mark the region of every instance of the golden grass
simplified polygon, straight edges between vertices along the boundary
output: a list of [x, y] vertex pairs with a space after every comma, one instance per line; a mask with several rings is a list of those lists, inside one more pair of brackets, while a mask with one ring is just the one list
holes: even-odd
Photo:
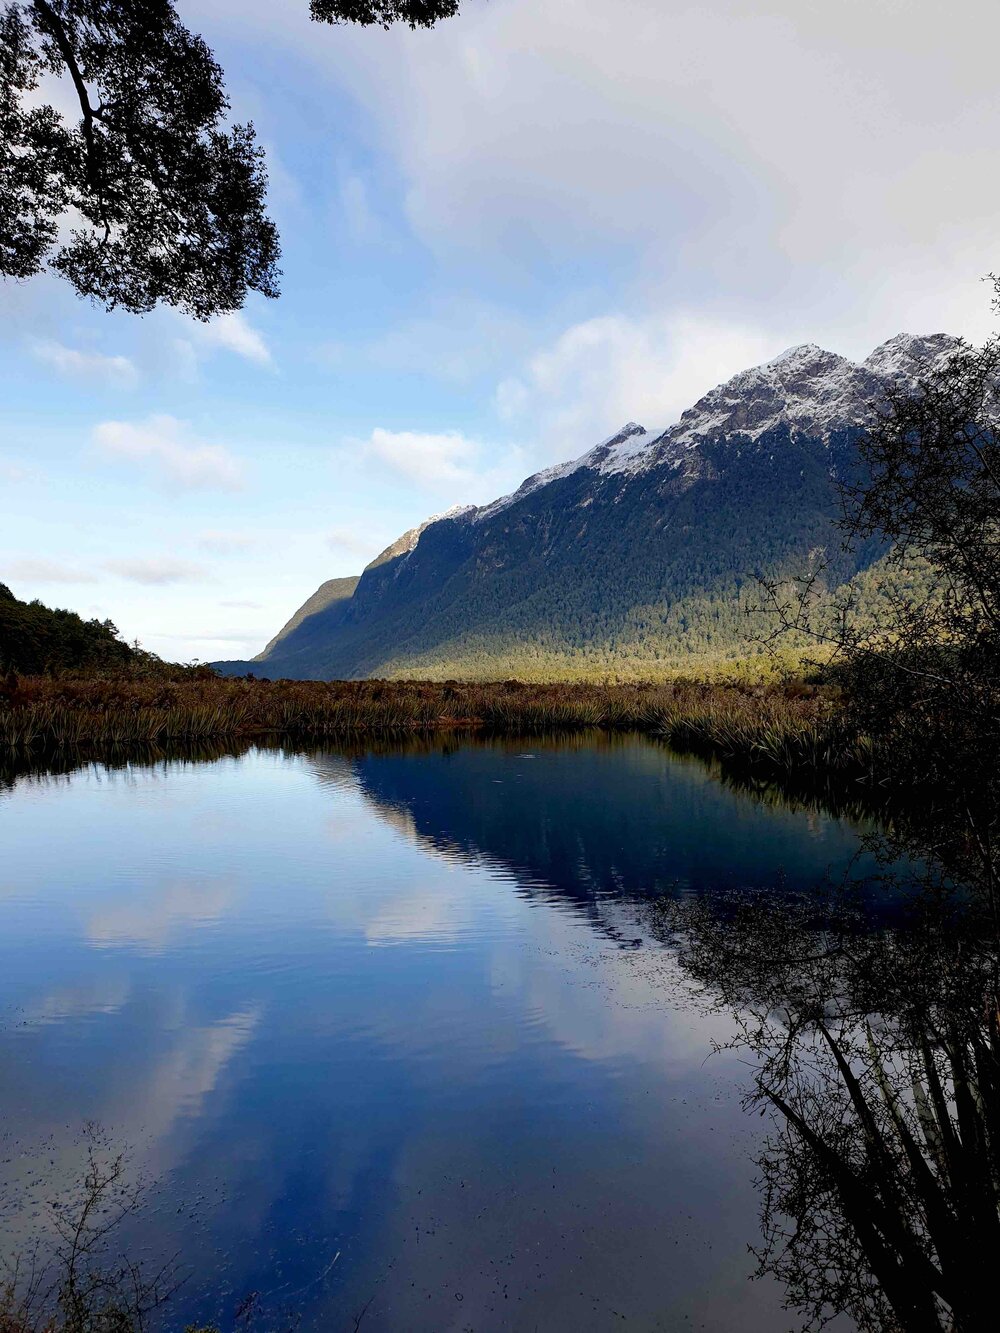
[[28, 756], [64, 751], [91, 753], [133, 747], [271, 738], [305, 742], [327, 738], [400, 736], [447, 729], [483, 730], [501, 734], [582, 730], [637, 730], [664, 738], [676, 746], [775, 771], [810, 768], [857, 772], [871, 766], [863, 738], [853, 737], [841, 719], [837, 694], [827, 687], [791, 682], [766, 684], [703, 682], [682, 679], [658, 684], [409, 682], [376, 680], [352, 682], [268, 681], [196, 675], [163, 680], [21, 678], [0, 683], [0, 754]]

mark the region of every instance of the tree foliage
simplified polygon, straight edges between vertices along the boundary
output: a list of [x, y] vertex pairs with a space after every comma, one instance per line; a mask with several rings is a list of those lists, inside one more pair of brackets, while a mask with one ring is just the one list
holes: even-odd
[[875, 845], [885, 866], [896, 865], [897, 916], [885, 927], [840, 902], [776, 901], [677, 910], [671, 923], [688, 968], [737, 1019], [739, 1038], [758, 1060], [750, 1105], [773, 1112], [777, 1129], [760, 1160], [764, 1207], [761, 1270], [778, 1276], [809, 1329], [822, 1328], [834, 1312], [846, 1312], [860, 1329], [945, 1333], [992, 1328], [996, 1323], [994, 1285], [984, 1278], [1000, 1236], [1000, 782], [996, 761], [1000, 739], [1000, 339], [977, 349], [965, 346], [923, 371], [915, 390], [891, 393], [875, 410], [859, 445], [860, 471], [844, 486], [846, 546], [875, 540], [888, 544], [878, 615], [862, 617], [849, 594], [830, 609], [811, 570], [796, 583], [768, 586], [779, 632], [808, 633], [835, 651], [852, 727], [892, 758], [892, 789], [909, 797]]
[[56, 671], [126, 670], [139, 656], [146, 656], [122, 641], [111, 621], [85, 620], [72, 611], [47, 608], [38, 600], [28, 603], [18, 600], [6, 585], [0, 584], [0, 670], [32, 674]]
[[915, 391], [891, 394], [877, 409], [859, 443], [862, 471], [845, 490], [844, 530], [848, 547], [879, 539], [889, 544], [878, 614], [861, 616], [851, 595], [832, 610], [816, 594], [813, 574], [805, 576], [791, 593], [772, 583], [771, 594], [780, 632], [808, 633], [834, 649], [854, 725], [892, 755], [895, 782], [933, 791], [935, 803], [951, 812], [939, 830], [953, 862], [980, 884], [1000, 918], [1000, 780], [995, 759], [1000, 748], [1000, 339], [979, 348], [964, 347], [922, 374]]
[[[47, 268], [69, 280], [79, 293], [108, 308], [144, 313], [163, 301], [202, 319], [240, 308], [250, 290], [274, 298], [278, 293], [280, 248], [276, 228], [266, 213], [267, 171], [252, 123], [228, 125], [229, 106], [221, 69], [205, 42], [182, 24], [171, 0], [14, 0], [0, 10], [0, 274], [27, 279]], [[312, 18], [330, 23], [427, 26], [456, 12], [457, 0], [312, 0]], [[79, 110], [79, 119], [65, 117], [44, 97], [54, 76], [64, 81]]]
[[310, 12], [313, 20], [336, 24], [353, 23], [365, 26], [377, 25], [388, 28], [395, 23], [402, 22], [413, 28], [434, 26], [439, 20], [457, 14], [460, 0], [310, 0]]

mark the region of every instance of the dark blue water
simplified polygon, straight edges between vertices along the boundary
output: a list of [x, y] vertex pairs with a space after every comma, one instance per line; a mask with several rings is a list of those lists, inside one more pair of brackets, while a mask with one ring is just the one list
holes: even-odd
[[859, 830], [832, 817], [771, 806], [726, 789], [701, 765], [639, 739], [465, 744], [376, 754], [251, 752], [239, 758], [21, 779], [0, 795], [0, 1094], [4, 1248], [11, 1255], [45, 1220], [45, 1201], [81, 1171], [83, 1122], [95, 1120], [147, 1183], [142, 1209], [125, 1227], [130, 1247], [150, 1261], [173, 1253], [187, 1280], [165, 1311], [165, 1328], [209, 1317], [230, 1328], [236, 1304], [255, 1291], [265, 1327], [291, 1315], [302, 1330], [643, 1329], [773, 1330], [787, 1326], [776, 1285], [748, 1282], [757, 1227], [752, 1158], [760, 1126], [739, 1109], [746, 1069], [709, 1048], [729, 1027], [694, 1004], [669, 951], [646, 937], [638, 904], [649, 896], [787, 881], [799, 886], [842, 875], [858, 852]]

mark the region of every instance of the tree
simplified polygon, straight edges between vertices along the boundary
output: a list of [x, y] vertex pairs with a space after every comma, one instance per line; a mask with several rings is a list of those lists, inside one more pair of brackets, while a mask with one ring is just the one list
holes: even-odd
[[173, 1261], [155, 1270], [126, 1254], [118, 1254], [117, 1235], [123, 1224], [141, 1212], [143, 1181], [132, 1176], [126, 1152], [116, 1150], [99, 1126], [87, 1122], [83, 1134], [85, 1157], [81, 1176], [63, 1191], [54, 1181], [43, 1211], [44, 1224], [24, 1253], [4, 1261], [0, 1274], [0, 1328], [5, 1333], [148, 1333], [154, 1313], [168, 1301], [181, 1284]]
[[28, 603], [18, 600], [5, 585], [0, 582], [0, 672], [12, 671], [33, 674], [49, 671], [78, 670], [83, 672], [126, 671], [148, 656], [134, 651], [120, 639], [116, 628], [111, 621], [84, 620], [73, 612], [45, 607], [38, 601]]
[[858, 443], [857, 468], [843, 482], [845, 544], [875, 542], [885, 549], [874, 615], [849, 594], [840, 600], [823, 597], [821, 564], [793, 585], [765, 585], [779, 632], [805, 633], [834, 651], [832, 673], [846, 688], [846, 723], [869, 742], [887, 795], [887, 824], [869, 840], [886, 866], [900, 867], [888, 921], [876, 920], [848, 895], [684, 904], [664, 912], [688, 971], [737, 1019], [736, 1045], [757, 1059], [748, 1105], [772, 1116], [776, 1128], [759, 1161], [763, 1198], [760, 1272], [777, 1275], [811, 1330], [841, 1311], [870, 1333], [971, 1333], [996, 1326], [995, 1284], [982, 1280], [1000, 1237], [1000, 664], [1000, 338], [979, 349], [962, 345], [877, 403]]
[[351, 22], [364, 26], [378, 25], [388, 29], [393, 23], [402, 22], [412, 27], [432, 27], [439, 19], [454, 16], [459, 10], [459, 0], [310, 0], [310, 13], [314, 20], [336, 24]]
[[889, 547], [880, 567], [881, 588], [874, 615], [848, 596], [834, 606], [819, 594], [817, 570], [792, 586], [769, 585], [770, 608], [777, 618], [778, 632], [806, 633], [834, 650], [834, 672], [846, 688], [851, 725], [871, 740], [887, 778], [895, 787], [932, 793], [935, 806], [950, 811], [949, 823], [938, 830], [963, 878], [973, 878], [993, 904], [1000, 927], [1000, 777], [996, 761], [1000, 740], [1000, 338], [978, 348], [963, 346], [923, 369], [915, 384], [898, 389], [876, 406], [860, 439], [857, 473], [843, 485], [845, 541], [850, 545], [877, 540]]
[[[104, 306], [143, 314], [163, 301], [203, 320], [241, 307], [251, 289], [271, 298], [278, 294], [280, 248], [276, 228], [265, 212], [267, 172], [252, 124], [226, 125], [229, 108], [221, 69], [203, 40], [183, 26], [171, 0], [16, 0], [0, 10], [0, 274], [26, 280], [47, 268], [69, 280], [79, 293]], [[457, 12], [459, 0], [311, 0], [311, 16], [319, 23], [427, 27]], [[47, 75], [69, 80], [81, 117], [73, 124], [38, 94]]]
[[848, 509], [845, 523], [850, 541], [884, 537], [892, 543], [888, 566], [904, 576], [917, 563], [930, 573], [927, 594], [918, 598], [895, 597], [887, 621], [841, 645], [850, 656], [878, 654], [891, 664], [896, 677], [920, 682], [918, 690], [949, 693], [949, 712], [960, 713], [985, 701], [969, 696], [972, 681], [993, 683], [1000, 654], [1000, 339], [978, 349], [964, 346], [922, 375], [915, 392], [896, 392], [874, 416], [860, 443], [862, 475], [845, 489]]

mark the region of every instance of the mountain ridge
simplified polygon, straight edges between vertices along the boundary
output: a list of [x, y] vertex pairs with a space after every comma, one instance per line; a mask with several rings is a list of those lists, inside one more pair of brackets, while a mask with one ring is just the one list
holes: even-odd
[[[787, 577], [836, 544], [836, 482], [853, 468], [857, 439], [868, 411], [961, 345], [947, 334], [899, 334], [858, 363], [809, 343], [796, 346], [708, 391], [664, 430], [649, 430], [633, 421], [575, 459], [535, 473], [510, 494], [480, 507], [460, 505], [409, 530], [367, 566], [349, 599], [303, 618], [257, 665], [272, 674], [312, 676], [548, 674], [662, 670], [706, 657], [735, 657], [747, 653], [747, 589], [760, 578]], [[882, 553], [876, 542], [855, 555], [830, 554], [830, 578], [843, 583], [865, 571]], [[236, 673], [245, 663], [221, 663], [219, 669]]]
[[299, 607], [259, 654], [252, 660], [257, 663], [265, 661], [274, 654], [279, 645], [293, 633], [305, 619], [329, 608], [347, 601], [353, 594], [360, 579], [360, 575], [335, 578], [326, 581]]

